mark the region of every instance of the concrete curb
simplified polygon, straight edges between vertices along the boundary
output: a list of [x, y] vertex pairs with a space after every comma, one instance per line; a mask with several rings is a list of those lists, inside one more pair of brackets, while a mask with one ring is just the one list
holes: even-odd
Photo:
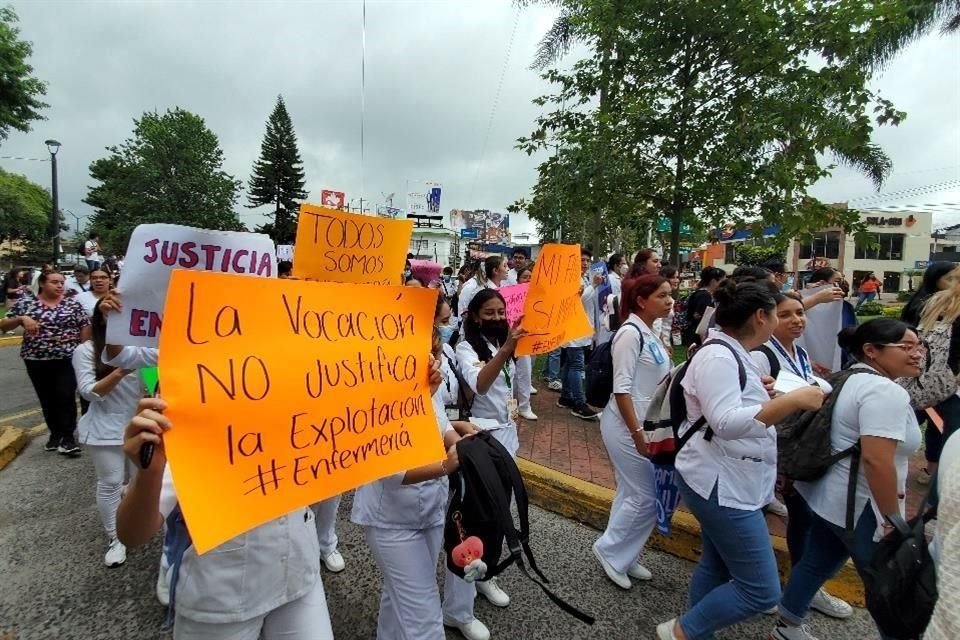
[[[614, 494], [613, 490], [559, 472], [524, 459], [517, 459], [522, 474], [532, 503], [545, 509], [579, 521], [599, 530], [605, 529]], [[701, 540], [699, 524], [691, 514], [679, 510], [673, 517], [670, 536], [664, 536], [656, 532], [650, 538], [649, 547], [692, 561], [698, 561], [701, 551]], [[826, 585], [827, 591], [855, 606], [865, 607], [862, 581], [852, 565], [848, 562], [838, 575]], [[785, 580], [789, 569], [789, 558], [784, 538], [771, 535], [771, 542], [777, 559], [781, 580]]]
[[33, 427], [25, 428], [6, 426], [0, 426], [0, 471], [16, 458], [30, 440], [46, 431], [46, 426], [44, 422]]
[[4, 347], [21, 345], [22, 341], [22, 336], [5, 336], [0, 338], [0, 348]]

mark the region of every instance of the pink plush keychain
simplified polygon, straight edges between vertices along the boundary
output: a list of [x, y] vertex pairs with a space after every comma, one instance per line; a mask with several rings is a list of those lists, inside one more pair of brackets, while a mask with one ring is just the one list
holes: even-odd
[[483, 551], [483, 542], [478, 536], [466, 536], [461, 523], [462, 518], [460, 512], [455, 512], [451, 517], [457, 527], [461, 542], [450, 551], [451, 559], [456, 566], [464, 569], [464, 581], [471, 582], [482, 580], [487, 571], [487, 565], [482, 561]]

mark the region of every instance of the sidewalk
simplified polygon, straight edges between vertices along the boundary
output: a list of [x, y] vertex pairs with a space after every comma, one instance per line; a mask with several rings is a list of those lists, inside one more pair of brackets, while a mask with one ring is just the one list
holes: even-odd
[[[581, 520], [596, 527], [604, 526], [615, 486], [614, 473], [600, 434], [599, 421], [586, 421], [573, 417], [569, 411], [555, 406], [560, 394], [547, 390], [547, 385], [537, 382], [538, 394], [532, 396], [531, 405], [539, 419], [535, 421], [520, 420], [518, 456], [527, 478], [528, 490], [541, 506]], [[655, 535], [650, 545], [695, 561], [699, 556], [699, 529], [695, 519], [687, 512], [675, 514], [674, 532], [668, 539]], [[907, 492], [907, 512], [911, 515], [916, 512], [927, 488], [915, 480], [924, 463], [922, 449], [911, 458]], [[862, 585], [850, 566], [831, 586], [832, 592], [856, 604], [862, 605]], [[789, 563], [785, 550], [786, 519], [768, 513], [767, 521], [782, 572], [788, 571]], [[686, 511], [681, 502], [680, 511]]]

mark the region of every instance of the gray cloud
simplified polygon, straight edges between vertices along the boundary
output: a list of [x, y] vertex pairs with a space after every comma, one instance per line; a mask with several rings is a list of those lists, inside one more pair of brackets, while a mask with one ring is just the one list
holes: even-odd
[[[362, 166], [360, 150], [361, 60], [361, 2], [152, 2], [16, 2], [24, 37], [34, 42], [36, 75], [49, 82], [47, 121], [36, 123], [33, 133], [13, 135], [0, 149], [0, 155], [45, 156], [43, 140], [54, 136], [64, 144], [60, 154], [61, 206], [82, 215], [91, 212], [81, 201], [89, 185], [88, 164], [130, 135], [132, 120], [147, 110], [179, 106], [201, 114], [222, 142], [228, 171], [245, 182], [259, 150], [265, 122], [277, 95], [283, 93], [296, 126], [312, 201], [327, 187], [344, 189], [349, 197], [381, 202], [383, 193], [394, 193], [402, 207], [406, 181], [430, 180], [444, 184], [443, 209], [480, 207], [501, 209], [530, 190], [538, 160], [513, 149], [514, 139], [529, 132], [540, 109], [529, 102], [549, 89], [528, 66], [537, 42], [556, 14], [552, 9], [529, 8], [520, 12], [507, 0], [447, 2], [394, 2], [367, 0], [365, 146]], [[937, 38], [913, 45], [877, 82], [883, 93], [911, 115], [899, 129], [883, 130], [876, 137], [896, 162], [890, 189], [960, 178], [960, 84], [957, 79], [960, 38]], [[835, 178], [815, 187], [815, 194], [832, 201], [869, 194], [869, 182], [841, 169]], [[0, 159], [0, 165], [48, 186], [48, 164]], [[515, 21], [516, 33], [482, 164], [481, 153]], [[244, 209], [243, 220], [251, 226], [264, 220]]]

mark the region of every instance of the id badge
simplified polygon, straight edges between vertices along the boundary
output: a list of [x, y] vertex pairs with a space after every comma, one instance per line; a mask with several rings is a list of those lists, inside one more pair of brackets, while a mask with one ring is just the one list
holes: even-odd
[[514, 398], [510, 398], [507, 402], [507, 406], [510, 418], [516, 422], [519, 413], [518, 408], [518, 401]]
[[460, 410], [456, 407], [446, 407], [445, 410], [448, 419], [452, 421], [458, 421], [460, 418]]
[[649, 342], [652, 355], [657, 365], [663, 364], [665, 361], [665, 356], [662, 350], [659, 345], [652, 341]]

